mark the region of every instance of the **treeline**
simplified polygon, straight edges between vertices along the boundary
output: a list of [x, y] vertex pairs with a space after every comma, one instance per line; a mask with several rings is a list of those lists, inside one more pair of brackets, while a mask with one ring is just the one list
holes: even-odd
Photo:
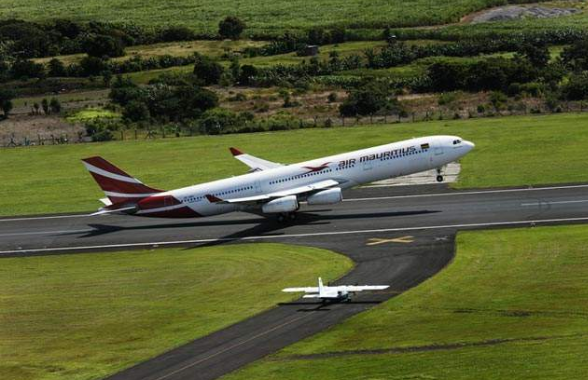
[[101, 57], [105, 55], [110, 57], [122, 55], [126, 46], [151, 44], [164, 42], [185, 41], [200, 39], [238, 38], [246, 25], [236, 18], [227, 17], [219, 23], [219, 33], [215, 35], [205, 35], [199, 34], [186, 27], [175, 26], [152, 28], [145, 28], [130, 24], [116, 24], [100, 22], [93, 22], [82, 23], [64, 19], [43, 23], [30, 22], [16, 19], [0, 20], [0, 38], [3, 54], [20, 58], [34, 58], [83, 53]]

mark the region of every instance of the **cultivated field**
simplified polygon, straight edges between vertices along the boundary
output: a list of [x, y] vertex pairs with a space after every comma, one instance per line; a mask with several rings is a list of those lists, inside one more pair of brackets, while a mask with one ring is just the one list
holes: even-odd
[[[221, 57], [224, 53], [239, 51], [249, 47], [260, 47], [266, 44], [266, 42], [260, 41], [244, 40], [232, 41], [228, 40], [224, 41], [206, 40], [160, 43], [148, 45], [138, 45], [125, 48], [125, 56], [121, 57], [113, 58], [112, 61], [117, 62], [128, 60], [130, 58], [140, 57], [144, 59], [161, 57], [166, 55], [183, 57], [188, 56], [196, 52], [216, 59]], [[35, 62], [47, 64], [53, 58], [59, 59], [66, 65], [80, 62], [86, 54], [67, 55], [34, 59]]]
[[94, 155], [102, 155], [144, 182], [158, 188], [169, 189], [245, 173], [247, 168], [231, 157], [227, 147], [236, 146], [252, 154], [282, 163], [291, 163], [418, 136], [438, 134], [455, 134], [476, 142], [476, 148], [463, 159], [459, 182], [455, 185], [459, 188], [548, 184], [588, 181], [588, 160], [584, 150], [588, 142], [588, 114], [563, 114], [557, 115], [478, 119], [326, 129], [311, 129], [282, 132], [199, 137], [176, 139], [145, 140], [61, 146], [50, 146], [5, 150], [0, 157], [0, 177], [6, 179], [0, 185], [0, 192], [4, 194], [18, 194], [18, 197], [4, 197], [0, 199], [0, 215], [37, 214], [41, 213], [87, 211], [96, 209], [103, 194], [81, 164], [80, 159]]
[[310, 3], [304, 0], [248, 0], [237, 3], [231, 0], [178, 0], [162, 2], [151, 0], [136, 2], [117, 0], [108, 0], [104, 1], [92, 0], [82, 2], [75, 0], [31, 0], [24, 2], [20, 0], [0, 0], [0, 18], [17, 17], [29, 20], [46, 20], [60, 18], [68, 18], [85, 21], [101, 21], [122, 23], [129, 22], [145, 26], [160, 26], [173, 24], [189, 26], [200, 32], [215, 33], [219, 21], [228, 15], [236, 15], [247, 22], [252, 32], [262, 31], [269, 32], [278, 30], [307, 28], [313, 26], [324, 26], [345, 25], [349, 27], [374, 28], [382, 28], [386, 26], [419, 26], [458, 22], [463, 15], [488, 7], [510, 2], [505, 0], [447, 0], [443, 1], [423, 0], [402, 0], [398, 1], [376, 0], [367, 2], [358, 0], [329, 0]]
[[477, 232], [463, 232], [458, 235], [456, 257], [449, 267], [423, 284], [377, 307], [350, 319], [328, 331], [286, 348], [280, 353], [224, 378], [228, 380], [253, 379], [299, 379], [303, 378], [340, 379], [342, 373], [346, 379], [395, 379], [399, 378], [478, 379], [530, 378], [537, 379], [583, 379], [588, 371], [585, 354], [588, 349], [587, 290], [588, 275], [586, 237], [588, 226], [568, 226]]
[[251, 316], [269, 308], [298, 297], [280, 292], [280, 288], [299, 283], [312, 283], [319, 274], [332, 281], [349, 270], [353, 264], [347, 258], [321, 249], [271, 244], [247, 244], [191, 249], [175, 249], [3, 259], [0, 273], [0, 378], [6, 380], [98, 379]]

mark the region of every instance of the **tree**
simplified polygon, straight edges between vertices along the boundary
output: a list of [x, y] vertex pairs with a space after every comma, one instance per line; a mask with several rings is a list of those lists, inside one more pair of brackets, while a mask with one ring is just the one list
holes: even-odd
[[124, 119], [130, 121], [135, 122], [147, 120], [151, 117], [147, 105], [143, 102], [136, 100], [129, 102], [125, 107], [122, 114]]
[[147, 96], [147, 92], [145, 89], [141, 88], [131, 81], [130, 78], [125, 78], [120, 75], [118, 75], [115, 80], [111, 87], [111, 90], [109, 94], [109, 97], [113, 103], [117, 104], [124, 107], [125, 106], [132, 101], [138, 100], [142, 101], [146, 101]]
[[122, 40], [109, 35], [94, 34], [86, 38], [84, 45], [85, 52], [90, 56], [99, 58], [110, 57], [108, 58], [124, 56], [125, 52], [125, 46]]
[[585, 40], [580, 40], [569, 46], [563, 49], [561, 56], [562, 61], [570, 68], [574, 70], [588, 70], [588, 39], [583, 39]]
[[505, 94], [500, 91], [494, 91], [490, 94], [489, 98], [490, 102], [493, 106], [497, 112], [504, 107], [504, 105], [508, 102], [508, 98]]
[[61, 105], [60, 101], [56, 98], [52, 98], [50, 101], [50, 108], [52, 113], [59, 114], [61, 111]]
[[236, 130], [244, 123], [241, 117], [232, 111], [220, 108], [214, 108], [203, 113], [198, 122], [201, 133], [212, 135], [221, 134]]
[[186, 83], [176, 86], [171, 86], [164, 84], [157, 84], [148, 87], [145, 101], [152, 117], [179, 121], [192, 119], [196, 119], [205, 111], [218, 106], [218, 98], [216, 94], [191, 83]]
[[459, 63], [447, 62], [438, 62], [429, 66], [428, 71], [428, 76], [432, 83], [432, 89], [437, 92], [448, 91], [452, 91], [465, 88], [464, 81], [466, 74], [467, 67]]
[[565, 85], [563, 86], [562, 91], [563, 96], [568, 100], [583, 100], [588, 99], [588, 72], [585, 71], [579, 74], [573, 75]]
[[4, 114], [4, 119], [8, 118], [10, 113], [13, 108], [13, 106], [12, 99], [13, 99], [15, 95], [13, 91], [4, 89], [0, 89], [0, 107], [1, 107]]
[[49, 103], [47, 99], [45, 98], [44, 97], [41, 103], [41, 106], [45, 114], [48, 115], [49, 113]]
[[348, 92], [348, 97], [339, 107], [340, 114], [343, 116], [372, 115], [383, 109], [390, 108], [391, 100], [388, 99], [388, 93], [387, 86], [376, 82], [370, 82]]
[[257, 76], [258, 72], [257, 68], [255, 66], [251, 65], [243, 65], [240, 69], [240, 73], [237, 81], [239, 85], [245, 86], [250, 85], [255, 77]]
[[219, 28], [218, 33], [221, 38], [231, 39], [235, 40], [240, 38], [240, 36], [246, 27], [246, 25], [243, 21], [238, 18], [234, 16], [229, 16], [222, 20], [219, 24]]
[[538, 43], [524, 43], [518, 51], [520, 55], [521, 54], [533, 65], [538, 68], [542, 68], [546, 66], [549, 62], [550, 58], [550, 54], [548, 48], [546, 44]]
[[30, 60], [18, 59], [20, 60], [15, 61], [12, 67], [11, 71], [13, 78], [17, 79], [30, 78], [45, 78], [46, 75], [44, 65], [36, 63]]
[[92, 56], [86, 56], [81, 60], [79, 64], [82, 70], [82, 74], [85, 76], [98, 76], [103, 72], [109, 70], [108, 62], [100, 58]]
[[64, 65], [62, 61], [56, 58], [54, 58], [49, 61], [48, 66], [48, 76], [51, 77], [65, 77], [66, 75], [66, 70]]
[[208, 57], [195, 52], [195, 63], [193, 72], [196, 77], [205, 85], [218, 84], [224, 70], [222, 66]]

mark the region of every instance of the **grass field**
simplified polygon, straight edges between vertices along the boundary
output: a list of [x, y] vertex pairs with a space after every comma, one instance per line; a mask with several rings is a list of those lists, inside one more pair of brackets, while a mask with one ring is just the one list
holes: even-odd
[[[167, 55], [174, 56], [188, 56], [196, 52], [209, 56], [213, 58], [218, 58], [226, 52], [233, 52], [242, 50], [248, 47], [260, 47], [266, 44], [266, 42], [260, 41], [244, 40], [232, 41], [228, 40], [224, 41], [197, 40], [190, 41], [163, 43], [148, 45], [142, 45], [132, 46], [125, 49], [125, 56], [112, 59], [113, 61], [118, 62], [127, 60], [133, 57], [141, 57], [145, 59]], [[79, 62], [86, 54], [73, 54], [53, 57], [33, 59], [38, 63], [48, 63], [51, 59], [56, 58], [60, 59], [66, 65]]]
[[7, 380], [99, 379], [138, 362], [272, 307], [277, 303], [291, 300], [293, 296], [280, 292], [281, 288], [294, 284], [312, 283], [320, 275], [334, 280], [352, 267], [349, 259], [325, 250], [276, 244], [248, 244], [192, 249], [176, 249], [2, 259], [0, 271], [0, 379]]
[[465, 14], [491, 6], [507, 3], [506, 0], [406, 0], [399, 1], [377, 0], [367, 2], [359, 0], [327, 0], [313, 3], [303, 0], [246, 0], [236, 3], [231, 0], [174, 0], [163, 3], [152, 0], [133, 2], [118, 0], [108, 0], [104, 1], [92, 0], [82, 2], [75, 0], [29, 0], [25, 2], [18, 0], [0, 0], [0, 18], [16, 17], [31, 20], [45, 20], [59, 18], [67, 18], [86, 21], [94, 20], [123, 23], [130, 22], [146, 26], [157, 26], [174, 24], [190, 26], [201, 32], [216, 33], [219, 21], [228, 15], [235, 15], [245, 20], [252, 31], [271, 31], [304, 28], [315, 26], [344, 25], [356, 27], [415, 26], [456, 22]]
[[[346, 379], [532, 379], [581, 379], [588, 373], [588, 362], [584, 359], [588, 353], [588, 302], [588, 248], [586, 244], [588, 226], [564, 226], [460, 233], [457, 240], [458, 247], [455, 260], [443, 271], [423, 284], [373, 309], [352, 318], [330, 330], [286, 348], [282, 352], [225, 378], [229, 380], [252, 379], [298, 379], [302, 378], [339, 379], [343, 373]], [[336, 353], [312, 358], [299, 355]], [[369, 355], [356, 350], [374, 350]], [[346, 351], [345, 357], [336, 355]]]
[[67, 117], [66, 119], [70, 122], [74, 123], [79, 122], [81, 123], [90, 121], [96, 119], [116, 119], [121, 117], [121, 114], [108, 110], [101, 108], [86, 108], [75, 112]]
[[588, 114], [561, 114], [559, 115], [498, 118], [492, 118], [325, 129], [311, 129], [282, 132], [135, 141], [8, 149], [3, 150], [0, 159], [0, 193], [13, 195], [0, 198], [0, 215], [32, 214], [58, 212], [89, 211], [101, 206], [98, 201], [103, 195], [81, 164], [80, 159], [94, 155], [103, 156], [146, 183], [159, 188], [170, 189], [221, 178], [246, 172], [246, 167], [231, 157], [227, 147], [236, 146], [252, 154], [282, 163], [291, 163], [418, 136], [437, 134], [455, 134], [476, 142], [476, 148], [463, 159], [460, 178], [456, 186], [460, 188], [526, 185], [588, 181], [588, 159], [585, 148], [588, 144]]

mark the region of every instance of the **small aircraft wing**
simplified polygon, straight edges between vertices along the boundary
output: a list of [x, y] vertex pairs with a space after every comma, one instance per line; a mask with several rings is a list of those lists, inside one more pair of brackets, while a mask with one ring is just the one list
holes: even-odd
[[384, 290], [390, 287], [387, 285], [366, 285], [360, 286], [354, 285], [356, 286], [337, 286], [335, 290], [339, 291], [356, 292], [367, 291]]
[[242, 162], [251, 168], [250, 172], [267, 170], [283, 166], [282, 164], [277, 163], [265, 160], [245, 153], [236, 148], [232, 147], [231, 146], [230, 150], [234, 157], [238, 160]]
[[317, 293], [319, 292], [319, 288], [317, 287], [296, 287], [292, 288], [286, 288], [281, 291], [286, 292], [296, 292], [313, 293]]
[[338, 186], [339, 182], [332, 180], [324, 180], [311, 184], [277, 192], [255, 196], [230, 199], [223, 200], [213, 195], [206, 195], [206, 198], [212, 203], [235, 204], [241, 204], [265, 202], [274, 199], [292, 195], [297, 195]]

